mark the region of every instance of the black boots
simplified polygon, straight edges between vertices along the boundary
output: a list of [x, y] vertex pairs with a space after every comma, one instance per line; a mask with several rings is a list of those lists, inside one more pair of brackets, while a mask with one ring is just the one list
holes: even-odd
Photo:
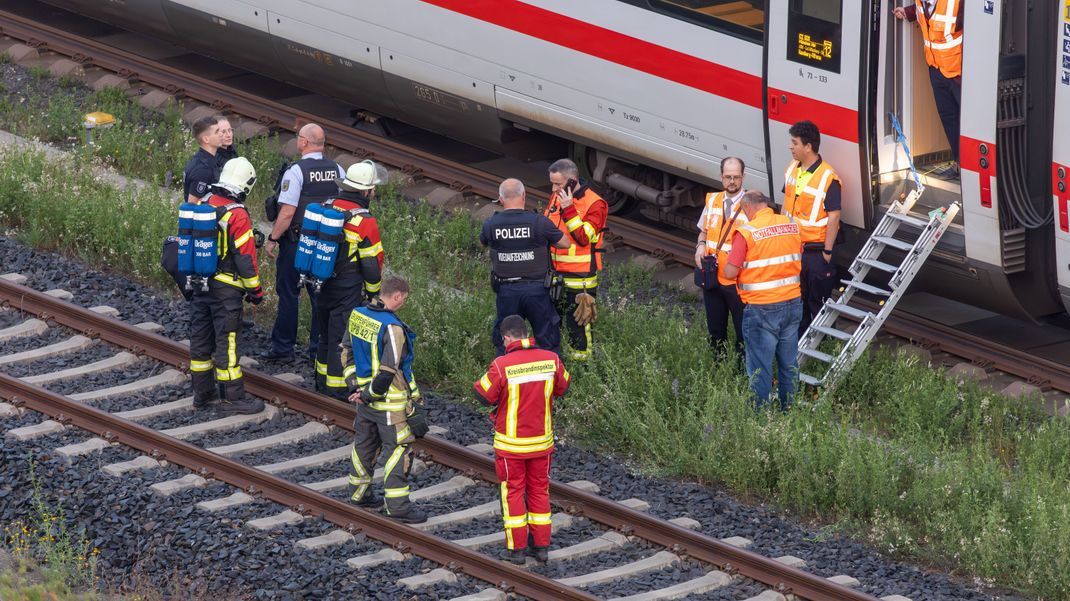
[[549, 547], [540, 547], [531, 545], [527, 547], [526, 551], [528, 556], [533, 558], [540, 563], [546, 563], [548, 560], [548, 555]]
[[246, 415], [259, 413], [264, 410], [265, 406], [263, 400], [247, 397], [237, 401], [221, 400], [215, 406], [215, 410], [218, 415], [223, 416], [238, 415], [236, 414]]
[[526, 564], [525, 549], [516, 549], [512, 550], [508, 549], [503, 549], [498, 556], [500, 560], [518, 565], [522, 565]]

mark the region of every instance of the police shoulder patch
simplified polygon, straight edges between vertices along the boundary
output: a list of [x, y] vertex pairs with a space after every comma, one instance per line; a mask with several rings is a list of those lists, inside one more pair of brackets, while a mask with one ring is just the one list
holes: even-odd
[[207, 193], [208, 189], [208, 184], [204, 182], [197, 182], [195, 188], [195, 195], [201, 196]]
[[281, 184], [281, 191], [284, 192], [288, 191], [290, 183], [290, 180], [286, 179], [284, 179]]

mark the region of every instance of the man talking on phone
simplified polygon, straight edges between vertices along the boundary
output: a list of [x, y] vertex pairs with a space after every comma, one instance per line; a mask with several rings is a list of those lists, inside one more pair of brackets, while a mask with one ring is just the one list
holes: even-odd
[[583, 362], [590, 358], [593, 350], [592, 324], [597, 317], [595, 302], [598, 283], [598, 274], [602, 267], [603, 232], [608, 218], [608, 204], [585, 181], [580, 179], [576, 164], [568, 159], [559, 159], [549, 166], [549, 179], [552, 186], [552, 192], [545, 214], [572, 243], [567, 249], [550, 248], [552, 268], [563, 277], [564, 291], [558, 303], [558, 310], [566, 324], [570, 346], [568, 358]]

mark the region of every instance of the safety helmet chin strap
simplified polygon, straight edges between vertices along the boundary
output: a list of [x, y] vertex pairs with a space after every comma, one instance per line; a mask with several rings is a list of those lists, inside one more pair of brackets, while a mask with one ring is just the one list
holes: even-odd
[[217, 182], [215, 186], [228, 192], [229, 192], [232, 197], [242, 202], [244, 201], [246, 194], [241, 189], [241, 188], [232, 184], [223, 182]]

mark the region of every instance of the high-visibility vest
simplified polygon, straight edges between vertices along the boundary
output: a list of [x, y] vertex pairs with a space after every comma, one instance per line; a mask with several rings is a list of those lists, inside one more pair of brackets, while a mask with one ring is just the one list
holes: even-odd
[[919, 25], [924, 43], [926, 60], [929, 66], [939, 69], [944, 76], [950, 79], [961, 76], [963, 32], [960, 24], [961, 11], [960, 0], [937, 0], [931, 17], [926, 14], [923, 0], [915, 0], [917, 21]]
[[[583, 190], [582, 196], [572, 198], [578, 215], [567, 222], [563, 217], [556, 192], [551, 195], [545, 214], [571, 242], [569, 249], [550, 248], [552, 265], [556, 271], [566, 274], [589, 274], [593, 276], [602, 268], [602, 254], [594, 251], [603, 247], [603, 232], [594, 230], [590, 225], [582, 222], [587, 212], [594, 203], [599, 201], [606, 202], [589, 187]], [[580, 246], [572, 239], [570, 232], [580, 227], [584, 227], [591, 244]], [[595, 268], [592, 273], [592, 253]]]
[[759, 211], [749, 223], [740, 227], [739, 232], [745, 239], [747, 246], [746, 259], [740, 268], [737, 285], [741, 299], [746, 304], [764, 305], [787, 301], [800, 297], [801, 243], [798, 224], [792, 223], [787, 216], [774, 213], [772, 209], [765, 208]]
[[[828, 216], [825, 210], [824, 200], [832, 184], [840, 181], [832, 167], [826, 162], [822, 160], [820, 165], [811, 173], [801, 170], [799, 161], [792, 161], [785, 174], [785, 198], [783, 208], [783, 214], [790, 217], [799, 227], [803, 243], [816, 242], [825, 243]], [[801, 186], [801, 190], [796, 195], [796, 190]]]
[[[725, 192], [707, 193], [704, 215], [705, 217], [704, 229], [706, 233], [706, 244], [705, 255], [712, 255], [717, 248], [718, 270], [718, 278], [721, 284], [728, 286], [733, 285], [734, 281], [725, 277], [724, 270], [732, 245], [732, 241], [734, 234], [747, 220], [745, 213], [740, 210], [742, 196], [737, 200], [735, 205], [727, 215], [724, 210]], [[729, 223], [733, 222], [726, 235], [725, 230]], [[723, 241], [718, 249], [717, 245], [723, 236]], [[735, 222], [731, 221], [735, 214]]]
[[344, 372], [344, 377], [355, 376], [357, 388], [362, 388], [371, 383], [379, 371], [381, 357], [384, 351], [387, 326], [394, 325], [401, 327], [406, 334], [406, 353], [395, 376], [382, 400], [372, 402], [367, 405], [375, 410], [392, 412], [406, 410], [409, 402], [420, 396], [420, 391], [415, 381], [412, 369], [414, 343], [416, 336], [393, 312], [376, 305], [356, 307], [349, 316], [348, 329], [352, 345], [353, 365], [347, 366]]

